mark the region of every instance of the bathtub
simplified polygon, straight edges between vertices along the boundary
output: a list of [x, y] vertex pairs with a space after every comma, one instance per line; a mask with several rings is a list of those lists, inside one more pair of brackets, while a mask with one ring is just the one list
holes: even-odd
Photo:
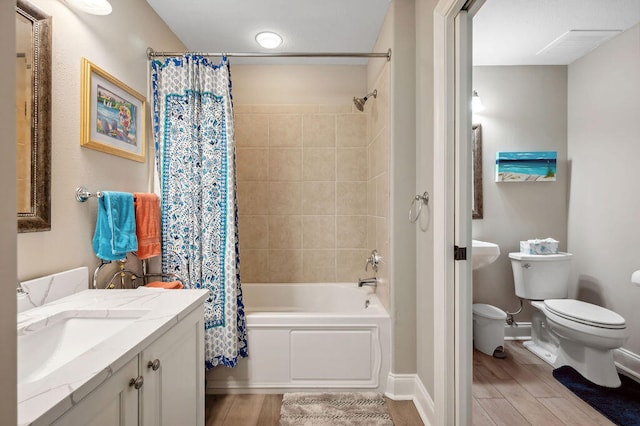
[[366, 389], [383, 393], [390, 367], [390, 317], [370, 288], [358, 288], [355, 283], [324, 284], [242, 284], [246, 313], [249, 357], [240, 361], [236, 367], [232, 369], [222, 366], [216, 367], [207, 373], [207, 393], [280, 393], [298, 391], [345, 391]]

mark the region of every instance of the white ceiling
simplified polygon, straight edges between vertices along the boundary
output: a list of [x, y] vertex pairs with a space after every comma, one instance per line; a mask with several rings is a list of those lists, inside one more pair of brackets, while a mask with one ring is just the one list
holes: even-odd
[[[293, 52], [371, 52], [383, 22], [390, 0], [184, 0], [147, 0], [151, 6], [190, 50], [204, 52], [257, 52], [268, 51], [255, 42], [255, 35], [262, 31], [272, 31], [281, 35], [284, 41], [282, 46], [272, 51]], [[264, 59], [239, 60], [235, 58], [234, 62], [268, 62]], [[277, 63], [308, 62], [299, 60], [279, 59]], [[151, 46], [160, 52], [163, 46]], [[333, 60], [332, 63], [350, 62]]]
[[[283, 36], [284, 44], [275, 51], [292, 52], [371, 52], [391, 0], [146, 0], [190, 50], [209, 52], [257, 52], [266, 50], [257, 45], [254, 38], [259, 31], [273, 30]], [[640, 0], [487, 0], [474, 18], [474, 65], [529, 65], [568, 64], [594, 47], [598, 37], [585, 37], [585, 33], [579, 32], [558, 49], [535, 55], [569, 30], [626, 30], [640, 21]], [[234, 59], [235, 63], [260, 62], [303, 63], [309, 60], [278, 59], [274, 60], [258, 59], [244, 60]], [[361, 62], [363, 61], [325, 60], [315, 62], [329, 63]], [[163, 46], [150, 46], [160, 52]]]
[[640, 0], [487, 0], [473, 19], [474, 65], [567, 65], [597, 46], [597, 37], [584, 37], [585, 33], [576, 33], [582, 37], [569, 39], [561, 48], [538, 54], [544, 48], [570, 30], [625, 30], [640, 22]]

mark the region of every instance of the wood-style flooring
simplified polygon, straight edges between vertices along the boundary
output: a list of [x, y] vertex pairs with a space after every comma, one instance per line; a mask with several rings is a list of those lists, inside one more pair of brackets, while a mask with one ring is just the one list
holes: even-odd
[[[206, 395], [205, 426], [279, 426], [280, 412], [282, 398], [281, 394], [227, 395]], [[412, 401], [395, 401], [385, 398], [388, 410], [396, 426], [422, 426], [423, 423]]]
[[497, 359], [475, 350], [473, 356], [472, 417], [474, 426], [497, 425], [570, 425], [583, 426], [615, 425], [566, 388], [552, 376], [552, 367], [526, 349], [520, 341], [505, 341], [505, 347], [507, 354], [507, 359]]
[[[498, 425], [512, 426], [527, 425], [573, 425], [577, 426], [614, 425], [552, 377], [552, 367], [525, 349], [520, 341], [505, 341], [505, 347], [507, 354], [507, 359], [497, 359], [474, 350], [473, 358], [472, 415], [473, 426]], [[227, 395], [206, 395], [206, 426], [278, 426], [282, 395], [265, 394], [245, 395]], [[412, 401], [393, 401], [386, 398], [387, 407], [396, 426], [419, 426], [423, 424]]]

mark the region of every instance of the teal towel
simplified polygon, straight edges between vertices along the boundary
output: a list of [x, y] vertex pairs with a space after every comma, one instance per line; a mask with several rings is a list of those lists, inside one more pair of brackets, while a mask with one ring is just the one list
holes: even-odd
[[107, 191], [102, 193], [102, 197], [98, 199], [98, 210], [95, 233], [92, 242], [94, 251], [98, 257], [104, 260], [119, 260], [125, 258], [128, 252], [137, 251], [138, 245], [136, 231], [133, 194], [129, 193]]

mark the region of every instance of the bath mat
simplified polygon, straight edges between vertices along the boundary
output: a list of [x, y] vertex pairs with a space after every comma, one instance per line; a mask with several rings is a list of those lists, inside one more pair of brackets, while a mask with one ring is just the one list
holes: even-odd
[[566, 387], [583, 400], [610, 420], [620, 426], [640, 426], [640, 383], [637, 382], [623, 375], [619, 375], [622, 383], [621, 387], [617, 388], [611, 388], [600, 386], [590, 382], [584, 378], [575, 370], [569, 366], [563, 366], [553, 370], [553, 376]]
[[382, 395], [371, 392], [357, 393], [349, 392], [347, 393], [290, 393], [284, 394], [281, 409], [280, 426], [393, 426], [393, 422], [386, 408]]

